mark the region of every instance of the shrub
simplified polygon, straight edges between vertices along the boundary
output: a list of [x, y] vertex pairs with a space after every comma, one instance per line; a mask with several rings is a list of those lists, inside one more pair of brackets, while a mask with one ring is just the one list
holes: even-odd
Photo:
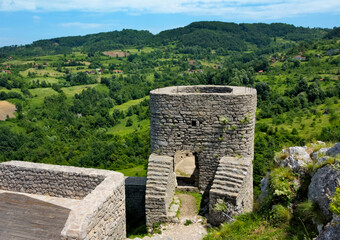
[[281, 204], [278, 204], [273, 206], [270, 214], [270, 221], [274, 226], [278, 226], [281, 224], [288, 224], [290, 220], [292, 217], [292, 215], [290, 211], [287, 207], [282, 206]]
[[[337, 188], [336, 186], [336, 190], [333, 196], [331, 198], [330, 196], [330, 201], [331, 201], [329, 206], [329, 210], [335, 214], [338, 215], [340, 215], [340, 186], [338, 186]], [[340, 181], [339, 180], [339, 185], [340, 185]]]
[[297, 191], [296, 181], [297, 179], [296, 175], [290, 170], [292, 169], [284, 168], [280, 167], [273, 170], [270, 174], [270, 187], [274, 197], [274, 201], [276, 200], [277, 203], [286, 204], [288, 204], [296, 197]]

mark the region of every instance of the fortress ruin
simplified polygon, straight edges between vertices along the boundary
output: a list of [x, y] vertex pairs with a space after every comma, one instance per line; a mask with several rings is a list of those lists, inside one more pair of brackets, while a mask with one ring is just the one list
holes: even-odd
[[146, 191], [146, 216], [147, 226], [151, 227], [153, 223], [166, 221], [168, 208], [174, 193], [176, 185], [175, 169], [178, 162], [176, 155], [186, 153], [194, 156], [195, 169], [191, 178], [199, 191], [209, 196], [209, 221], [215, 225], [223, 221], [227, 218], [213, 210], [214, 206], [220, 202], [228, 205], [228, 214], [233, 215], [243, 212], [251, 211], [253, 202], [252, 168], [256, 103], [256, 89], [241, 87], [200, 85], [198, 86], [189, 86], [167, 87], [150, 91], [151, 134], [151, 155], [149, 161]]
[[[126, 239], [126, 212], [130, 212], [132, 220], [146, 218], [146, 225], [152, 228], [154, 223], [169, 222], [168, 210], [173, 198], [176, 187], [202, 192], [209, 203], [209, 222], [216, 225], [239, 213], [251, 211], [253, 202], [252, 168], [256, 103], [256, 90], [244, 87], [216, 86], [181, 86], [158, 89], [150, 91], [151, 134], [151, 154], [149, 158], [147, 178], [131, 177], [124, 178], [123, 174], [112, 171], [16, 161], [0, 163], [0, 212], [3, 216], [0, 220], [0, 238], [7, 239], [26, 237], [33, 239], [39, 239], [43, 236], [47, 239], [77, 240], [106, 239]], [[218, 204], [226, 206], [223, 214], [215, 209]]]

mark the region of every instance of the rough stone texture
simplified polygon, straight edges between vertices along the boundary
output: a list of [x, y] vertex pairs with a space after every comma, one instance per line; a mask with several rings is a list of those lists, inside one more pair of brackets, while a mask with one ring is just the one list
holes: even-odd
[[266, 177], [265, 176], [262, 180], [261, 178], [261, 193], [258, 198], [258, 201], [261, 202], [268, 196], [269, 190], [269, 172], [267, 172]]
[[168, 211], [169, 207], [174, 195], [176, 184], [176, 177], [174, 171], [174, 162], [173, 157], [166, 156], [162, 156], [155, 154], [151, 154], [149, 158], [147, 180], [146, 188], [145, 205], [146, 219], [146, 223], [148, 227], [152, 227], [154, 223], [168, 222]]
[[306, 147], [302, 147], [296, 146], [294, 147], [290, 147], [289, 149], [285, 149], [281, 152], [289, 154], [288, 155], [288, 157], [281, 162], [280, 165], [284, 167], [288, 167], [292, 169], [295, 172], [303, 173], [304, 169], [303, 168], [307, 163], [311, 162], [310, 156], [309, 155], [306, 150]]
[[80, 170], [80, 168], [50, 165], [16, 161], [11, 161], [0, 164], [0, 189], [21, 192], [37, 194], [43, 195], [46, 194], [50, 196], [70, 198], [81, 199], [91, 192], [93, 189], [103, 181], [104, 177], [100, 175], [89, 175], [86, 171], [86, 169]]
[[324, 229], [316, 239], [317, 240], [338, 240], [340, 236], [340, 216], [337, 216], [333, 218], [331, 222], [326, 225]]
[[151, 136], [151, 151], [163, 155], [174, 156], [177, 151], [188, 151], [196, 154], [198, 173], [197, 178], [198, 186], [201, 191], [208, 191], [213, 181], [214, 175], [218, 165], [220, 157], [225, 156], [247, 156], [253, 159], [254, 126], [255, 122], [256, 100], [256, 90], [251, 88], [222, 86], [202, 86], [189, 86], [169, 87], [150, 91]]
[[315, 160], [319, 161], [321, 155], [322, 156], [326, 155], [326, 152], [331, 148], [322, 148], [317, 151], [312, 153], [311, 156], [313, 160]]
[[127, 222], [132, 221], [138, 220], [144, 218], [145, 220], [145, 205], [146, 183], [146, 177], [126, 177], [125, 180], [125, 193], [126, 201], [125, 199], [126, 206]]
[[[175, 163], [179, 162], [182, 155], [195, 155], [195, 184], [201, 192], [210, 193], [212, 205], [221, 196], [225, 197], [236, 208], [235, 213], [241, 212], [239, 208], [244, 207], [246, 211], [251, 210], [253, 200], [252, 193], [252, 163], [254, 148], [254, 134], [256, 103], [256, 90], [244, 87], [218, 86], [189, 86], [169, 87], [150, 91], [151, 139], [151, 151], [163, 155], [175, 157]], [[240, 169], [246, 168], [246, 177], [242, 178], [241, 182], [237, 182], [239, 189], [234, 192], [218, 184], [219, 180], [216, 178], [215, 191], [208, 192], [213, 183], [215, 174], [221, 158], [225, 156], [238, 158], [237, 162], [234, 166], [235, 170], [239, 164]], [[233, 168], [224, 166], [222, 162], [220, 167], [227, 173], [219, 172], [219, 178], [228, 173], [232, 175]], [[157, 207], [162, 209], [162, 213], [168, 210], [159, 202]], [[146, 209], [147, 224], [148, 222], [148, 209]], [[163, 190], [159, 190], [160, 195]], [[213, 215], [211, 219], [216, 219]]]
[[329, 205], [330, 201], [328, 196], [332, 196], [335, 192], [335, 188], [339, 185], [340, 177], [340, 170], [335, 169], [330, 165], [326, 165], [318, 170], [312, 178], [311, 182], [309, 186], [308, 199], [317, 203], [329, 222], [332, 218], [332, 214], [329, 210]]
[[338, 155], [340, 155], [340, 143], [336, 143], [335, 145], [326, 152], [326, 155], [328, 155], [332, 157], [334, 157]]
[[[6, 190], [24, 192], [33, 192], [37, 194], [75, 198], [83, 197], [76, 207], [72, 208], [60, 236], [62, 240], [72, 240], [117, 239], [125, 239], [126, 232], [125, 209], [125, 191], [124, 176], [120, 173], [111, 171], [52, 165], [15, 161], [0, 163], [0, 177], [1, 189]], [[68, 188], [66, 192], [58, 184]], [[17, 188], [20, 183], [23, 188]], [[39, 189], [36, 193], [33, 189]], [[76, 191], [80, 192], [80, 194], [74, 193]], [[74, 185], [73, 189], [71, 184]]]
[[[218, 225], [223, 222], [230, 220], [225, 214], [231, 217], [239, 214], [252, 211], [253, 203], [252, 163], [252, 158], [223, 157], [220, 161], [218, 168], [215, 175], [214, 181], [209, 194], [209, 222], [214, 225]], [[227, 206], [227, 207], [223, 214], [215, 210], [216, 203], [221, 203], [224, 202]]]

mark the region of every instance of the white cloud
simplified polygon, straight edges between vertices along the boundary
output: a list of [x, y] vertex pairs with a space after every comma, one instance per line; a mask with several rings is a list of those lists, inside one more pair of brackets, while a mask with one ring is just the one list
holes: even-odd
[[74, 27], [84, 29], [95, 28], [99, 28], [105, 26], [105, 24], [89, 23], [73, 22], [70, 22], [66, 23], [61, 23], [60, 26], [65, 27]]
[[194, 15], [201, 15], [224, 16], [230, 18], [244, 18], [261, 20], [262, 19], [278, 19], [284, 17], [290, 17], [302, 14], [317, 13], [333, 13], [340, 14], [340, 0], [334, 0], [323, 1], [317, 0], [227, 0], [95, 0], [56, 0], [52, 1], [40, 0], [0, 0], [0, 11], [80, 11], [91, 12], [113, 12], [124, 11], [132, 14], [155, 13], [182, 13]]

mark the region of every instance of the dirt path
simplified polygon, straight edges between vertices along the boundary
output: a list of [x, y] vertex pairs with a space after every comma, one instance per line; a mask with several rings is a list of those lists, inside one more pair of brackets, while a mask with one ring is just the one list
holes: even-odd
[[[179, 218], [177, 223], [170, 223], [163, 225], [161, 229], [162, 233], [160, 234], [156, 234], [150, 237], [144, 237], [143, 240], [201, 240], [207, 233], [205, 220], [198, 216], [196, 212], [196, 201], [194, 197], [188, 194], [178, 194], [177, 197], [181, 199], [181, 204]], [[140, 238], [135, 238], [135, 240], [140, 240]]]
[[179, 219], [191, 218], [197, 216], [196, 210], [196, 202], [195, 198], [191, 195], [187, 194], [180, 194], [176, 195], [181, 199], [181, 205], [180, 210]]

